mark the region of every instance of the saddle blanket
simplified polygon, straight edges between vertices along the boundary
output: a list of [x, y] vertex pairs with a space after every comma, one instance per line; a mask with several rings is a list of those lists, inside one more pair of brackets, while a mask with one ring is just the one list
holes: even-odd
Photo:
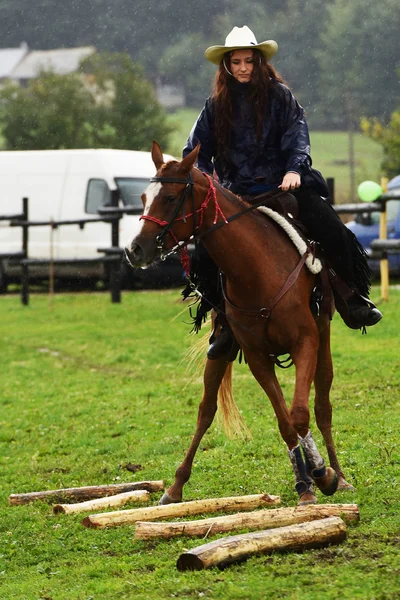
[[[285, 217], [270, 208], [263, 206], [257, 208], [257, 210], [261, 212], [276, 222], [285, 232], [293, 243], [301, 256], [303, 256], [307, 249], [307, 245], [296, 229], [293, 226]], [[311, 255], [306, 258], [305, 264], [311, 273], [316, 274], [322, 270], [322, 264], [319, 259]]]

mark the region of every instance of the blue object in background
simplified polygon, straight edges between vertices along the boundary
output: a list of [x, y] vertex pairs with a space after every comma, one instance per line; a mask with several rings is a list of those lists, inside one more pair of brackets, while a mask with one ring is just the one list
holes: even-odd
[[[346, 224], [348, 228], [352, 231], [369, 254], [372, 252], [370, 245], [371, 241], [379, 238], [379, 230], [380, 212], [370, 213], [358, 214], [355, 220], [351, 221]], [[391, 200], [387, 202], [387, 235], [388, 239], [400, 239], [400, 200]], [[390, 274], [400, 276], [400, 254], [388, 254]], [[388, 191], [400, 189], [400, 174], [389, 181], [387, 188]], [[370, 259], [369, 264], [374, 274], [379, 274], [379, 260]]]

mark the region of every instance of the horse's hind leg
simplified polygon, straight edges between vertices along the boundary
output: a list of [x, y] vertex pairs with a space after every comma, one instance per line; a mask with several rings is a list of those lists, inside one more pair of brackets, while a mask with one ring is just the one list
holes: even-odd
[[325, 441], [331, 467], [335, 470], [338, 476], [338, 489], [355, 490], [346, 480], [339, 464], [332, 436], [332, 408], [329, 397], [333, 376], [332, 360], [330, 346], [330, 323], [320, 332], [320, 342], [317, 367], [314, 381], [315, 389], [315, 406], [314, 408], [317, 425]]
[[193, 460], [201, 440], [213, 421], [217, 408], [218, 391], [229, 364], [225, 359], [218, 359], [216, 360], [207, 360], [204, 373], [204, 391], [202, 400], [199, 406], [196, 430], [189, 448], [182, 463], [178, 468], [175, 474], [175, 480], [172, 486], [166, 490], [159, 503], [160, 504], [167, 504], [181, 501], [183, 486], [189, 480], [191, 473]]

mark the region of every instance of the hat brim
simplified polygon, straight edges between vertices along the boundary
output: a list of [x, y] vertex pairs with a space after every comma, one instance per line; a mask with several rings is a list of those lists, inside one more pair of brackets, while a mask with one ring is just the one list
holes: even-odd
[[258, 49], [264, 56], [268, 60], [273, 57], [276, 53], [278, 49], [278, 44], [273, 40], [268, 40], [258, 44], [254, 45], [232, 46], [233, 47], [217, 45], [219, 46], [212, 46], [206, 49], [205, 54], [206, 59], [215, 64], [219, 65], [225, 53], [235, 50], [250, 49]]

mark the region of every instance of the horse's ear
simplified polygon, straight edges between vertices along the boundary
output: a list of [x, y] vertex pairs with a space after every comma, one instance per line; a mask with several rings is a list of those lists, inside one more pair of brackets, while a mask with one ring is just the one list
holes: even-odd
[[157, 141], [153, 141], [151, 153], [153, 161], [157, 170], [157, 172], [164, 162], [163, 154], [160, 146]]
[[182, 160], [179, 166], [178, 170], [182, 173], [186, 174], [190, 172], [197, 160], [200, 149], [200, 143], [198, 143], [194, 149]]

